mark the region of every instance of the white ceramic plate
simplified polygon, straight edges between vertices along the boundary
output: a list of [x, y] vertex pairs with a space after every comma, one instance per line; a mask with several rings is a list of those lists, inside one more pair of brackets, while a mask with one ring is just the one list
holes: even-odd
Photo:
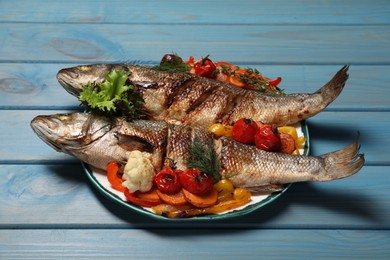
[[[151, 209], [134, 205], [126, 201], [124, 194], [111, 188], [111, 187], [106, 177], [106, 173], [97, 169], [92, 169], [89, 165], [82, 163], [84, 169], [89, 179], [95, 188], [112, 201], [129, 209], [158, 219], [169, 220], [191, 220], [214, 219], [221, 219], [245, 215], [270, 203], [283, 194], [291, 184], [285, 185], [284, 190], [267, 195], [253, 195], [250, 203], [239, 208], [219, 214], [211, 215], [204, 215], [187, 218], [168, 218], [156, 214], [151, 211]], [[303, 121], [295, 125], [298, 135], [306, 137], [306, 142], [304, 148], [300, 150], [300, 154], [308, 155], [309, 151], [309, 138], [308, 129], [305, 121]]]

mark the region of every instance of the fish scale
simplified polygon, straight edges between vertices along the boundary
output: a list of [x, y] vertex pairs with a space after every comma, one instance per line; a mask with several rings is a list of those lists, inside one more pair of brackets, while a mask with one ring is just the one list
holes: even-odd
[[37, 135], [45, 142], [60, 152], [67, 153], [96, 168], [105, 170], [107, 164], [111, 161], [126, 162], [131, 151], [137, 150], [142, 152], [144, 156], [150, 160], [156, 171], [162, 169], [168, 158], [177, 162], [178, 168], [183, 170], [187, 169], [186, 161], [189, 156], [189, 147], [196, 138], [204, 145], [213, 139], [213, 148], [217, 154], [220, 162], [220, 173], [222, 177], [229, 177], [236, 187], [245, 187], [260, 191], [266, 187], [277, 187], [283, 184], [288, 183], [307, 181], [328, 181], [349, 176], [360, 170], [364, 163], [364, 155], [359, 153], [359, 147], [356, 141], [350, 145], [340, 150], [319, 156], [300, 156], [262, 151], [253, 146], [242, 144], [226, 137], [216, 138], [210, 133], [199, 128], [194, 128], [184, 125], [175, 125], [164, 122], [141, 120], [128, 122], [123, 118], [109, 118], [88, 113], [71, 113], [40, 116], [35, 117], [31, 122], [31, 126]]
[[154, 120], [191, 125], [206, 129], [213, 123], [231, 124], [240, 118], [248, 118], [275, 126], [290, 125], [315, 115], [327, 107], [342, 91], [348, 78], [348, 66], [345, 66], [336, 73], [332, 79], [321, 88], [313, 93], [278, 95], [273, 95], [251, 90], [242, 89], [214, 80], [205, 78], [186, 72], [170, 72], [157, 70], [152, 67], [126, 64], [92, 64], [62, 69], [57, 74], [58, 81], [68, 92], [77, 97], [83, 89], [89, 82], [96, 84], [103, 81], [105, 75], [114, 69], [123, 69], [129, 72], [129, 81], [136, 86], [144, 100], [144, 109], [150, 120]]

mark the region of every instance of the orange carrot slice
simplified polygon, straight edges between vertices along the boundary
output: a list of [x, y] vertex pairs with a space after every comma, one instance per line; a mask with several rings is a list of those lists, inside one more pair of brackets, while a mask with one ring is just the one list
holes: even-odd
[[168, 194], [164, 193], [159, 190], [156, 191], [156, 192], [160, 199], [166, 203], [171, 205], [178, 206], [184, 205], [188, 202], [187, 201], [181, 189], [178, 193], [172, 194]]
[[182, 189], [185, 198], [188, 202], [196, 207], [201, 208], [209, 207], [216, 204], [217, 202], [218, 196], [218, 192], [214, 187], [211, 191], [204, 194], [198, 195], [191, 193], [187, 190], [186, 189]]

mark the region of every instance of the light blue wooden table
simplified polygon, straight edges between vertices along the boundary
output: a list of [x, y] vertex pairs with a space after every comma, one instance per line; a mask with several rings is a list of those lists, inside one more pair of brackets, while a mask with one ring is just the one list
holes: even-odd
[[[0, 259], [277, 259], [390, 259], [390, 5], [387, 0], [271, 1], [59, 1], [1, 0], [0, 8]], [[78, 161], [56, 152], [37, 138], [28, 124], [35, 115], [78, 110], [79, 102], [63, 90], [54, 78], [59, 69], [79, 64], [103, 62], [135, 62], [153, 64], [158, 63], [163, 54], [175, 52], [186, 58], [190, 56], [200, 57], [210, 54], [213, 59], [229, 61], [239, 65], [255, 67], [270, 77], [283, 76], [282, 86], [288, 92], [313, 92], [321, 86], [344, 64], [350, 64], [350, 79], [340, 97], [323, 112], [307, 121], [311, 138], [311, 154], [317, 155], [343, 147], [354, 139], [357, 131], [361, 133], [362, 152], [366, 154], [366, 165], [356, 176], [328, 183], [307, 183], [295, 184], [277, 201], [255, 212], [239, 218], [208, 222], [163, 222], [139, 215], [112, 203], [95, 190], [89, 182]]]

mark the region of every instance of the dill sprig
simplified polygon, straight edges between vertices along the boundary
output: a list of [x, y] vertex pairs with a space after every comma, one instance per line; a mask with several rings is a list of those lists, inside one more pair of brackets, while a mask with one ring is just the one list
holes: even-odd
[[189, 152], [190, 154], [187, 160], [187, 164], [189, 168], [194, 168], [198, 169], [203, 172], [209, 176], [213, 177], [213, 182], [218, 182], [220, 179], [220, 163], [217, 155], [214, 149], [213, 150], [213, 145], [211, 140], [205, 144], [198, 138], [194, 138], [190, 146]]

